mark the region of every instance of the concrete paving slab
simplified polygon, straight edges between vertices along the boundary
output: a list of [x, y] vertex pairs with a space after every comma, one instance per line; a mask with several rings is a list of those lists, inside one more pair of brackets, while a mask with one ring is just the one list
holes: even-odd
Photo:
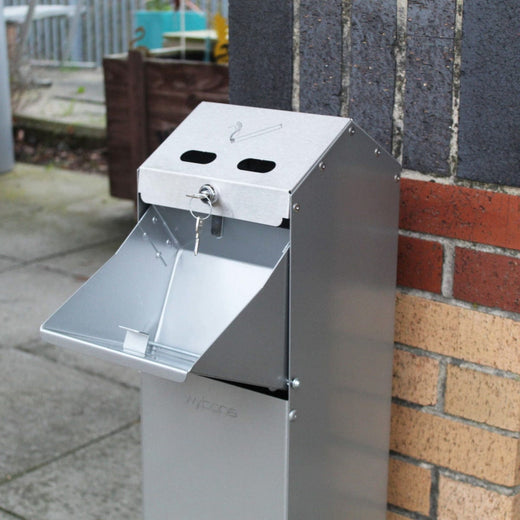
[[14, 260], [2, 257], [0, 257], [0, 272], [9, 269], [18, 264], [18, 262]]
[[115, 240], [75, 252], [54, 257], [37, 264], [56, 271], [66, 273], [76, 278], [85, 280], [93, 274], [106, 262], [112, 257], [124, 240], [124, 236]]
[[38, 339], [40, 325], [81, 286], [83, 279], [78, 279], [67, 275], [54, 272], [42, 266], [35, 266], [31, 265], [0, 273], [0, 349], [23, 345]]
[[70, 98], [87, 102], [102, 104], [105, 102], [104, 81], [102, 68], [96, 68], [91, 69], [83, 68], [59, 68], [55, 69], [46, 67], [33, 67], [32, 71], [35, 76], [39, 78], [46, 78], [52, 81], [51, 87], [46, 89], [55, 97], [60, 98]]
[[39, 337], [39, 325], [113, 254], [135, 224], [135, 211], [133, 202], [110, 199], [106, 177], [18, 164], [13, 172], [0, 176], [0, 345], [0, 520], [27, 520], [100, 518], [121, 519], [140, 518], [140, 473], [138, 427], [127, 429], [139, 419], [139, 375], [134, 371], [46, 344]]
[[13, 171], [0, 177], [0, 255], [28, 260], [32, 260], [81, 249], [91, 245], [101, 244], [119, 237], [124, 238], [135, 223], [134, 203], [111, 198], [108, 191], [108, 179], [104, 176], [83, 174], [50, 168], [18, 164]]
[[[0, 450], [0, 484], [55, 460], [138, 421], [139, 417], [139, 392], [104, 380], [13, 349], [0, 350]], [[5, 501], [0, 498], [0, 503], [5, 509]]]
[[50, 131], [56, 130], [60, 124], [66, 132], [68, 125], [74, 128], [76, 135], [85, 135], [103, 137], [106, 132], [106, 114], [103, 73], [100, 69], [80, 69], [74, 70], [33, 68], [31, 72], [34, 78], [38, 79], [45, 78], [53, 82], [50, 87], [31, 88], [24, 91], [19, 102], [16, 107], [14, 117], [17, 124], [27, 123], [31, 126], [44, 122]]
[[80, 370], [90, 374], [98, 375], [104, 378], [136, 389], [140, 388], [140, 375], [138, 371], [107, 362], [92, 356], [84, 355], [68, 349], [54, 346], [38, 340], [37, 342], [21, 348], [22, 351], [37, 355], [66, 366]]
[[0, 502], [5, 509], [14, 513], [27, 520], [137, 520], [142, 518], [141, 505], [141, 477], [140, 466], [139, 427], [136, 425], [78, 451], [22, 477], [0, 486]]

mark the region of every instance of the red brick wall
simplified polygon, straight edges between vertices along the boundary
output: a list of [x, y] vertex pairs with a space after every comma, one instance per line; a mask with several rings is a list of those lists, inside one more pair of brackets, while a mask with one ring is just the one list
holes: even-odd
[[403, 178], [401, 189], [401, 203], [394, 369], [392, 429], [388, 520], [411, 518], [425, 520], [520, 520], [520, 313], [520, 247], [520, 198], [515, 194], [438, 182]]

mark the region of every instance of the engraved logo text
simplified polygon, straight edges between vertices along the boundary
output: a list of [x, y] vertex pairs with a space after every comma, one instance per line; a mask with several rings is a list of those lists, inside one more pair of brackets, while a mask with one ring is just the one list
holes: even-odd
[[236, 409], [214, 402], [208, 400], [203, 397], [199, 398], [191, 395], [186, 395], [186, 404], [193, 406], [196, 410], [207, 410], [220, 415], [232, 418], [237, 418], [238, 414]]

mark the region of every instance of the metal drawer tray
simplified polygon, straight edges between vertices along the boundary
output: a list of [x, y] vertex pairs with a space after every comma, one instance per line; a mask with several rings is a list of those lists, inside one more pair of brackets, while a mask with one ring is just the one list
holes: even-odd
[[287, 286], [289, 230], [231, 219], [225, 219], [222, 238], [211, 235], [209, 223], [202, 227], [199, 255], [193, 255], [194, 220], [188, 211], [156, 206], [151, 206], [113, 257], [41, 326], [42, 337], [52, 343], [88, 352], [139, 370], [182, 383], [189, 372], [216, 378], [272, 388], [283, 388], [287, 375]]

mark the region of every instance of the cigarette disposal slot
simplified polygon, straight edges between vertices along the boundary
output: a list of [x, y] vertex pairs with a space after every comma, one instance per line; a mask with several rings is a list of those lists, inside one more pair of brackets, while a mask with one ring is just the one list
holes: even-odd
[[276, 163], [272, 161], [256, 159], [252, 158], [248, 158], [239, 162], [237, 166], [239, 170], [249, 171], [259, 173], [267, 173], [271, 171], [276, 167]]
[[185, 152], [180, 156], [181, 160], [185, 162], [189, 162], [199, 164], [208, 164], [215, 160], [217, 156], [215, 153], [196, 150], [190, 150]]

